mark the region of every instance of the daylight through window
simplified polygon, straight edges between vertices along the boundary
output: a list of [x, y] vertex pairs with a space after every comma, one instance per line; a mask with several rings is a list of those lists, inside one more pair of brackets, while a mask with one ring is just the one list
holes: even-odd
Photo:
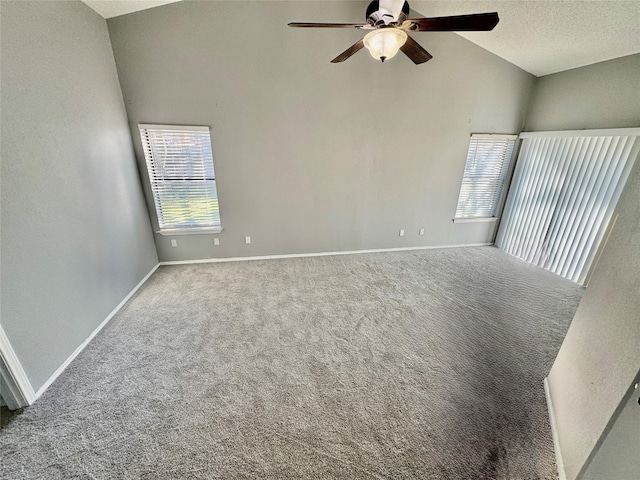
[[476, 218], [490, 218], [496, 216], [513, 151], [517, 135], [487, 135], [473, 134], [471, 138], [462, 183], [455, 215], [455, 219]]
[[221, 231], [221, 226], [209, 127], [203, 126], [140, 125], [139, 127], [160, 229], [175, 232], [179, 230], [194, 231]]

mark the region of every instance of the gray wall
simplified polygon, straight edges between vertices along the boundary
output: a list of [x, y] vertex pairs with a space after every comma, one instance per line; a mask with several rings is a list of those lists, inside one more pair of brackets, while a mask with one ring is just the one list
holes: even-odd
[[[364, 35], [360, 30], [295, 29], [287, 26], [290, 21], [362, 21], [368, 2], [277, 2], [181, 2], [108, 20], [109, 30], [140, 168], [144, 168], [137, 123], [209, 125], [211, 129], [223, 228], [220, 247], [213, 247], [213, 235], [177, 236], [178, 248], [170, 247], [171, 237], [155, 235], [160, 260], [174, 260], [397, 247], [465, 244], [493, 242], [494, 223], [452, 224], [471, 133], [519, 133], [535, 77], [452, 33], [415, 33], [415, 37], [435, 58], [418, 67], [401, 54], [382, 65], [363, 50], [341, 65], [328, 62]], [[153, 223], [157, 221], [153, 205], [148, 201]], [[253, 243], [245, 246], [243, 237], [251, 235]], [[406, 237], [397, 236], [400, 228], [406, 229]], [[418, 229], [425, 228], [425, 236], [418, 236]]]
[[604, 479], [627, 480], [637, 480], [640, 476], [640, 426], [640, 407], [639, 403], [640, 391], [634, 389], [622, 409], [620, 414], [585, 473], [583, 480], [600, 480]]
[[568, 130], [634, 127], [640, 126], [640, 54], [636, 54], [559, 73], [541, 77], [537, 80], [535, 88], [535, 97], [528, 110], [525, 131]]
[[3, 2], [1, 6], [1, 220], [1, 278], [2, 326], [36, 391], [106, 317], [157, 262], [157, 258], [133, 153], [124, 107], [105, 21], [81, 2]]
[[[639, 370], [638, 349], [640, 342], [640, 201], [640, 162], [636, 162], [617, 207], [618, 220], [598, 263], [549, 376], [550, 391], [555, 410], [560, 444], [568, 479], [573, 480], [585, 465], [609, 423], [615, 421], [615, 415]], [[527, 124], [529, 130], [577, 129], [640, 126], [640, 55], [635, 55], [540, 78], [537, 83]]]

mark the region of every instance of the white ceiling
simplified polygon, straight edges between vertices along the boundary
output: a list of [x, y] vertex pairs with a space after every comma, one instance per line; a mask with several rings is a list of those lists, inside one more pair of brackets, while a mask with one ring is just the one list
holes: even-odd
[[[640, 1], [636, 0], [414, 0], [409, 3], [413, 9], [428, 17], [497, 11], [500, 17], [499, 25], [491, 32], [460, 32], [461, 36], [533, 74], [539, 76], [566, 70], [640, 52]], [[182, 0], [82, 0], [104, 18], [108, 18]], [[416, 33], [416, 39], [421, 42], [420, 37], [428, 34]], [[344, 19], [345, 23], [361, 19]], [[319, 18], [311, 20], [321, 22], [326, 20]], [[327, 9], [331, 8], [331, 2], [327, 2]]]
[[99, 14], [105, 19], [122, 15], [163, 5], [176, 2], [182, 0], [81, 0]]
[[461, 36], [533, 74], [539, 76], [566, 70], [640, 52], [640, 1], [618, 0], [452, 0], [448, 1], [414, 0], [410, 5], [426, 17], [497, 11], [501, 21], [492, 32], [459, 32]]

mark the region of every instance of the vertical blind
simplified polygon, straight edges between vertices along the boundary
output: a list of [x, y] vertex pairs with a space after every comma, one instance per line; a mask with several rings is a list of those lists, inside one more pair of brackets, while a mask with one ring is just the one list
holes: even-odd
[[209, 127], [197, 126], [139, 125], [139, 128], [160, 229], [221, 227]]
[[515, 142], [517, 135], [489, 135], [473, 134], [471, 138], [456, 211], [455, 218], [470, 218], [491, 217], [495, 216], [500, 200], [504, 184], [507, 176]]
[[585, 282], [599, 246], [605, 235], [615, 207], [640, 147], [640, 129], [623, 129], [525, 133], [520, 135], [523, 141], [496, 243], [499, 248], [510, 254], [581, 284]]

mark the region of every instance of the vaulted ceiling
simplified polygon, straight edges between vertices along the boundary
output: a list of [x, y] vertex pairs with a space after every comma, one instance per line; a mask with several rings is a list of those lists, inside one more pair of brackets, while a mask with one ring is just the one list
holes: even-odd
[[[640, 53], [640, 1], [634, 0], [411, 0], [411, 6], [414, 11], [427, 17], [498, 11], [501, 21], [492, 32], [459, 32], [461, 36], [529, 72], [537, 76], [541, 76], [632, 54]], [[82, 0], [105, 18], [117, 16], [182, 0]], [[360, 18], [344, 18], [343, 22], [362, 21]], [[317, 18], [308, 20], [322, 22], [328, 19]], [[333, 2], [326, 2], [328, 11]]]
[[501, 20], [493, 32], [459, 32], [460, 35], [536, 76], [541, 76], [640, 52], [640, 2], [623, 0], [477, 0], [425, 1], [413, 0], [412, 7], [426, 16], [438, 16], [497, 11]]
[[159, 6], [180, 1], [183, 0], [81, 0], [93, 9], [105, 19], [114, 17]]

